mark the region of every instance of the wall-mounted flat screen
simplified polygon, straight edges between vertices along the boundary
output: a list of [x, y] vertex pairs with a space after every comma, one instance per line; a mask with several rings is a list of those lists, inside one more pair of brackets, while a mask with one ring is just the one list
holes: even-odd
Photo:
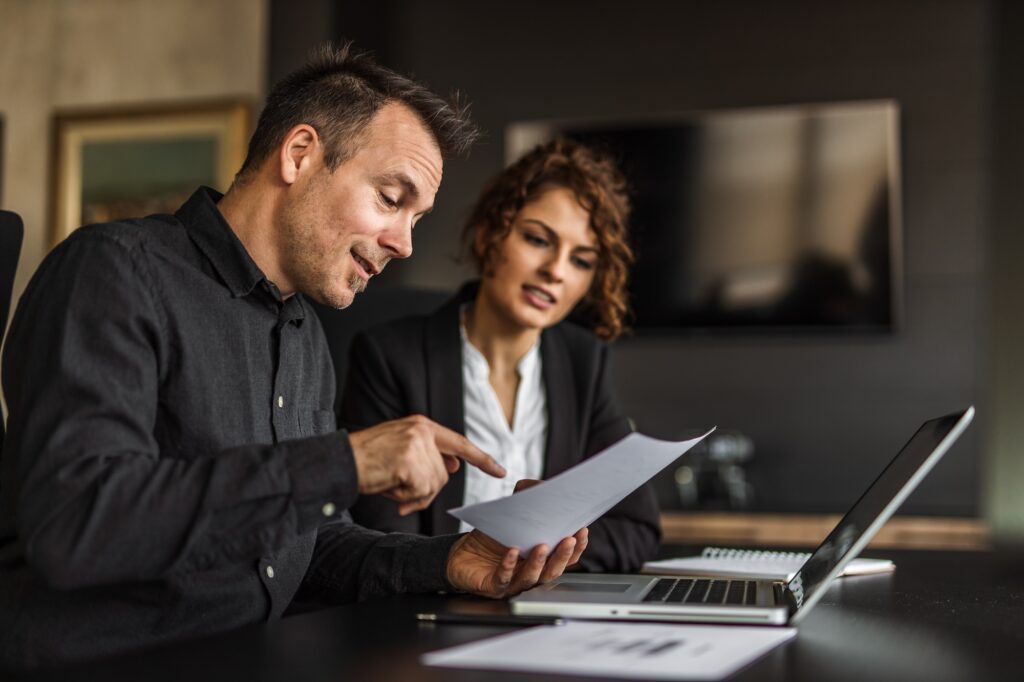
[[637, 255], [630, 286], [636, 329], [684, 329], [708, 331], [805, 330], [889, 331], [897, 326], [901, 302], [898, 109], [894, 102], [882, 101], [723, 110], [627, 121], [547, 121], [514, 123], [506, 130], [506, 156], [509, 163], [540, 142], [561, 134], [605, 149], [618, 159], [629, 181], [633, 203], [633, 242]]

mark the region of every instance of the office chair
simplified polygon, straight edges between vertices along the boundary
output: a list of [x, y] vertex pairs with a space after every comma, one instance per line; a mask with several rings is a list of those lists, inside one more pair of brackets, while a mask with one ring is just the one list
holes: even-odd
[[[8, 211], [0, 210], [0, 348], [1, 348], [10, 310], [11, 298], [23, 237], [23, 224], [21, 218], [15, 213]], [[3, 413], [0, 409], [0, 453], [2, 453], [5, 430]]]
[[310, 300], [323, 326], [335, 370], [337, 385], [335, 412], [339, 406], [347, 372], [348, 354], [351, 343], [357, 333], [379, 323], [411, 315], [423, 315], [431, 313], [450, 297], [453, 293], [438, 290], [396, 286], [378, 286], [358, 295], [352, 305], [343, 310], [337, 310]]

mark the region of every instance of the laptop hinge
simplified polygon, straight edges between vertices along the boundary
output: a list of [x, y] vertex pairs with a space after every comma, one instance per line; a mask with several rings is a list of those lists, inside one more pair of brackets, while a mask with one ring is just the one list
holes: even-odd
[[790, 591], [786, 588], [786, 584], [782, 582], [774, 582], [773, 587], [776, 603], [786, 606], [790, 618], [797, 610], [798, 606], [795, 599]]

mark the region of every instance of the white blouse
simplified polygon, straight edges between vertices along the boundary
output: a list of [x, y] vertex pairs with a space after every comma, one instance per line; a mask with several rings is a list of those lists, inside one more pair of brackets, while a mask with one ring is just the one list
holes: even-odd
[[[460, 323], [464, 396], [465, 435], [475, 445], [496, 459], [508, 472], [505, 478], [499, 479], [485, 474], [475, 467], [465, 465], [465, 505], [493, 500], [512, 494], [516, 481], [525, 478], [538, 479], [542, 477], [548, 425], [548, 416], [540, 353], [540, 338], [516, 365], [519, 380], [511, 429], [499, 400], [489, 381], [489, 366], [484, 356], [470, 343], [464, 325]], [[463, 521], [459, 531], [471, 530], [472, 526]]]

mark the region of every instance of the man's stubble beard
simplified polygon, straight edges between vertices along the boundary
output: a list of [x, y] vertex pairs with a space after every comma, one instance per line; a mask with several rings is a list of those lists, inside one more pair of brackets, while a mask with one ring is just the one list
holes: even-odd
[[[344, 294], [335, 296], [329, 261], [316, 242], [315, 235], [324, 233], [324, 218], [314, 209], [302, 210], [298, 207], [316, 207], [318, 198], [315, 186], [307, 189], [298, 202], [287, 208], [282, 216], [282, 247], [285, 261], [289, 264], [289, 275], [293, 280], [297, 291], [323, 304], [340, 310], [351, 304], [352, 299]], [[361, 279], [353, 272], [346, 283], [354, 295], [363, 288]], [[357, 290], [356, 280], [360, 286]]]
[[360, 277], [357, 273], [352, 273], [349, 278], [349, 287], [354, 295], [361, 293], [366, 290], [367, 282]]
[[[297, 203], [287, 209], [283, 215], [284, 237], [283, 245], [288, 261], [294, 265], [292, 275], [296, 281], [297, 289], [318, 302], [336, 309], [342, 309], [351, 305], [356, 295], [366, 290], [368, 284], [356, 271], [350, 270], [346, 283], [350, 296], [346, 292], [338, 296], [332, 295], [334, 280], [331, 267], [334, 261], [325, 257], [325, 253], [314, 253], [309, 246], [315, 243], [314, 235], [327, 233], [328, 220], [314, 208], [307, 210], [296, 210], [295, 206], [316, 207], [324, 184], [315, 184], [309, 187]], [[366, 243], [361, 248], [360, 254], [382, 269], [392, 259], [387, 252], [376, 244]], [[341, 258], [351, 259], [352, 243], [346, 243]]]
[[[311, 253], [311, 249], [300, 244], [292, 244], [294, 261], [304, 276], [302, 283], [301, 291], [323, 304], [339, 310], [347, 307], [353, 303], [356, 295], [366, 290], [367, 282], [355, 271], [348, 272], [346, 283], [347, 291], [337, 292], [335, 288], [338, 278], [332, 275], [331, 265], [335, 262], [333, 258], [324, 258], [325, 253]], [[351, 258], [347, 247], [341, 256]]]

